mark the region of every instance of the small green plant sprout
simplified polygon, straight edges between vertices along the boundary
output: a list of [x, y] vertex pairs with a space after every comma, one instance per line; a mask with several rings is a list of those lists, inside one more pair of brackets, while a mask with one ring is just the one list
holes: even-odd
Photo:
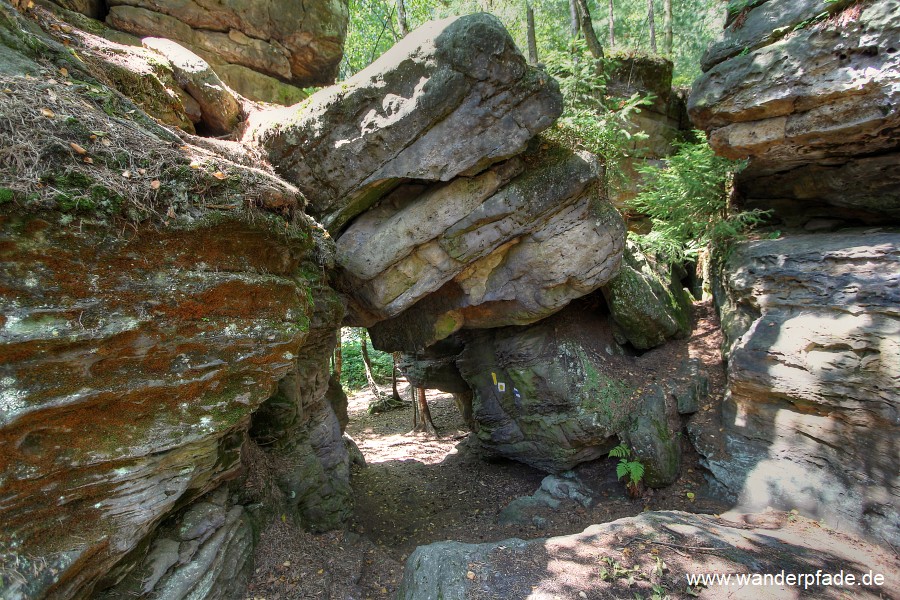
[[631, 497], [638, 497], [641, 492], [641, 482], [644, 476], [645, 468], [643, 464], [637, 459], [632, 460], [632, 452], [631, 448], [624, 444], [620, 444], [609, 451], [609, 456], [620, 460], [617, 466], [617, 476], [619, 480], [626, 478], [626, 487]]
[[618, 561], [610, 557], [601, 557], [599, 575], [601, 581], [612, 582], [623, 578], [629, 586], [633, 585], [637, 579], [646, 579], [646, 576], [636, 567], [627, 567], [623, 565]]

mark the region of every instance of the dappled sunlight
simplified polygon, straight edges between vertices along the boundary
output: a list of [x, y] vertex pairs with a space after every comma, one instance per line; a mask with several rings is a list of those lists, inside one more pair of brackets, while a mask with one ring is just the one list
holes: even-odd
[[[377, 437], [357, 442], [368, 463], [373, 464], [398, 460], [413, 460], [426, 464], [437, 464], [442, 462], [450, 455], [457, 453], [456, 445], [459, 443], [451, 438], [447, 440], [430, 436], [419, 432], [403, 433]], [[415, 451], [411, 453], [411, 446], [415, 446]]]
[[[394, 461], [411, 460], [427, 465], [437, 464], [457, 453], [457, 445], [468, 436], [451, 395], [437, 390], [427, 390], [427, 396], [439, 434], [434, 436], [425, 433], [412, 431], [412, 402], [381, 417], [368, 415], [368, 407], [375, 398], [369, 389], [363, 389], [349, 398], [348, 409], [350, 424], [348, 431], [370, 465]], [[403, 381], [397, 386], [401, 397], [408, 400], [410, 390], [407, 382]]]

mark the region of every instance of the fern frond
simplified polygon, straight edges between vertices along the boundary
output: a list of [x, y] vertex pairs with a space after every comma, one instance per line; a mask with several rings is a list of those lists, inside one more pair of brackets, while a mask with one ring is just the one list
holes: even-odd
[[637, 461], [632, 461], [628, 463], [628, 469], [632, 483], [636, 483], [640, 482], [643, 478], [645, 471], [645, 467], [641, 462]]
[[609, 456], [616, 458], [626, 458], [630, 455], [631, 451], [629, 447], [623, 444], [618, 445], [609, 451]]

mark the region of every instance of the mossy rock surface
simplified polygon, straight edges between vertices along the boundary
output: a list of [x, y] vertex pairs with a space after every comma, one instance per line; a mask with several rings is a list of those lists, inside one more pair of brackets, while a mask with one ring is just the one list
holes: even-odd
[[675, 277], [673, 269], [664, 264], [653, 262], [641, 253], [634, 244], [628, 242], [623, 263], [618, 275], [602, 289], [614, 321], [621, 335], [637, 349], [644, 350], [659, 346], [668, 339], [687, 335], [690, 330], [690, 308], [692, 300], [689, 294]]
[[468, 337], [465, 350], [457, 362], [463, 377], [474, 391], [473, 410], [479, 445], [486, 453], [510, 458], [549, 472], [562, 472], [580, 463], [603, 456], [618, 443], [616, 435], [627, 427], [637, 399], [636, 387], [627, 376], [629, 359], [622, 355], [605, 320], [599, 316], [584, 315], [568, 309], [558, 315], [529, 327], [511, 327], [481, 332]]

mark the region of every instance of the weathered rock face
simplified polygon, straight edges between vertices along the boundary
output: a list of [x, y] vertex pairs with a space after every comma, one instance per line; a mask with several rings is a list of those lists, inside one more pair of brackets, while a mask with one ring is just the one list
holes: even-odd
[[[121, 581], [124, 587], [133, 568], [139, 570], [138, 592], [169, 598], [237, 595], [253, 536], [250, 527], [265, 504], [245, 491], [239, 480], [253, 415], [267, 406], [280, 381], [296, 373], [297, 415], [280, 435], [288, 454], [273, 483], [292, 499], [286, 514], [313, 527], [330, 525], [346, 507], [346, 456], [337, 421], [324, 397], [328, 354], [343, 313], [342, 303], [325, 282], [324, 270], [333, 267], [333, 247], [322, 229], [300, 213], [303, 201], [295, 189], [263, 170], [246, 168], [198, 147], [186, 145], [118, 94], [98, 84], [80, 84], [91, 74], [89, 62], [80, 63], [1, 2], [0, 55], [3, 116], [29, 126], [0, 130], [3, 147], [39, 149], [2, 166], [0, 221], [0, 566], [9, 597], [87, 597]], [[73, 84], [22, 75], [42, 70], [30, 57], [39, 52], [78, 77]], [[6, 579], [8, 566], [30, 574]], [[265, 206], [292, 216], [291, 220], [258, 209]]]
[[457, 334], [433, 345], [421, 352], [415, 353], [402, 353], [398, 363], [398, 367], [412, 386], [439, 390], [450, 393], [470, 393], [470, 388], [462, 377], [456, 365], [456, 360], [465, 347], [461, 336]]
[[898, 429], [900, 425], [900, 361], [900, 232], [892, 231], [847, 232], [805, 236], [742, 244], [725, 265], [719, 296], [729, 353], [730, 394], [721, 419], [726, 433], [694, 431], [697, 445], [707, 456], [712, 473], [748, 506], [787, 505], [897, 543], [900, 538], [900, 514], [897, 509], [900, 492]]
[[154, 539], [147, 540], [111, 571], [98, 587], [105, 588], [104, 582], [116, 582], [113, 586], [94, 593], [93, 597], [105, 600], [127, 597], [188, 598], [225, 599], [239, 597], [243, 592], [250, 578], [253, 566], [252, 557], [254, 542], [254, 516], [241, 505], [235, 503], [228, 486], [222, 486], [165, 521], [158, 529]]
[[323, 401], [329, 390], [329, 358], [336, 343], [335, 318], [337, 305], [319, 323], [320, 327], [313, 330], [315, 335], [305, 344], [306, 354], [296, 363], [292, 372], [279, 382], [278, 391], [254, 413], [249, 433], [251, 437], [274, 460], [276, 482], [283, 499], [282, 508], [296, 516], [307, 529], [322, 531], [339, 527], [352, 509], [349, 479], [349, 458], [342, 438], [341, 421], [331, 402]]
[[508, 457], [550, 472], [561, 472], [583, 462], [601, 457], [619, 442], [614, 436], [628, 428], [628, 420], [636, 402], [635, 389], [622, 375], [610, 373], [627, 362], [602, 316], [577, 315], [565, 312], [532, 326], [495, 329], [471, 334], [457, 363], [462, 376], [474, 391], [473, 416], [478, 423], [477, 434], [480, 447], [487, 453]]
[[[900, 214], [900, 165], [896, 132], [900, 121], [900, 4], [895, 0], [860, 3], [812, 1], [794, 2], [770, 0], [751, 7], [726, 30], [725, 39], [707, 55], [707, 71], [695, 84], [688, 107], [694, 123], [710, 133], [710, 142], [720, 154], [734, 158], [750, 157], [749, 167], [739, 175], [738, 184], [748, 199], [765, 208], [770, 202], [787, 199], [798, 205], [830, 204], [873, 211], [896, 219]], [[849, 187], [840, 184], [849, 180], [859, 182]], [[748, 53], [740, 52], [746, 45], [753, 49]], [[831, 16], [817, 21], [819, 14]]]
[[106, 5], [105, 0], [54, 0], [54, 2], [64, 8], [84, 15], [94, 19], [103, 19], [106, 11]]
[[[815, 523], [782, 513], [747, 515], [727, 514], [732, 520], [673, 511], [658, 511], [594, 526], [574, 535], [524, 541], [517, 539], [481, 544], [440, 542], [416, 548], [407, 561], [398, 597], [403, 600], [424, 600], [428, 599], [463, 600], [470, 597], [537, 598], [557, 597], [561, 588], [576, 596], [578, 591], [604, 598], [627, 598], [653, 593], [655, 584], [667, 590], [684, 589], [686, 575], [698, 573], [697, 559], [668, 549], [687, 546], [717, 549], [703, 557], [702, 573], [817, 573], [852, 573], [857, 581], [871, 570], [885, 575], [885, 585], [860, 585], [854, 588], [854, 597], [872, 599], [900, 594], [900, 586], [886, 574], [893, 572], [895, 560], [887, 554], [860, 544], [858, 539], [821, 528]], [[743, 596], [732, 586], [721, 585], [705, 589], [688, 587], [692, 594], [718, 599], [759, 596], [759, 587], [746, 585]], [[598, 568], [613, 572], [613, 566], [644, 575], [632, 579], [612, 575], [598, 579]], [[811, 596], [826, 595], [831, 587], [817, 585], [814, 579], [806, 589]], [[658, 552], [629, 552], [631, 545], [643, 542], [657, 546]], [[656, 569], [659, 557], [668, 565], [663, 574]]]
[[557, 311], [573, 299], [590, 292], [610, 279], [618, 267], [624, 241], [624, 225], [615, 210], [601, 198], [598, 183], [599, 167], [594, 157], [554, 146], [507, 161], [473, 178], [462, 178], [431, 188], [411, 199], [403, 199], [409, 190], [405, 187], [357, 219], [338, 240], [338, 262], [342, 269], [340, 285], [353, 299], [349, 320], [372, 326], [372, 341], [381, 349], [410, 351], [424, 348], [462, 328], [478, 328], [531, 323]]
[[4, 536], [11, 551], [37, 557], [55, 555], [29, 593], [52, 587], [64, 595], [92, 586], [100, 575], [151, 531], [155, 523], [175, 507], [235, 476], [240, 465], [240, 450], [250, 413], [270, 395], [276, 381], [291, 369], [308, 333], [312, 306], [303, 280], [294, 278], [303, 250], [266, 237], [264, 230], [227, 221], [215, 226], [168, 233], [147, 232], [129, 241], [117, 240], [115, 232], [86, 226], [80, 233], [65, 231], [55, 219], [23, 218], [8, 214], [3, 217], [4, 269], [3, 371], [0, 473], [4, 491]]
[[309, 200], [311, 213], [334, 233], [403, 181], [448, 181], [458, 175], [473, 175], [522, 151], [530, 138], [553, 123], [563, 106], [556, 82], [541, 71], [530, 68], [499, 21], [490, 15], [479, 14], [428, 23], [410, 34], [370, 66], [338, 86], [322, 90], [297, 107], [255, 114], [247, 135], [261, 145], [278, 171], [302, 190]]
[[110, 0], [106, 22], [112, 27], [142, 37], [166, 37], [189, 47], [216, 67], [222, 63], [229, 67], [216, 72], [232, 87], [242, 94], [253, 99], [272, 101], [280, 99], [275, 97], [262, 97], [260, 82], [271, 81], [269, 88], [276, 91], [278, 80], [300, 87], [333, 83], [342, 54], [342, 49], [349, 15], [346, 0], [332, 0], [302, 4], [277, 0], [254, 1], [238, 0], [211, 3], [191, 0], [175, 3], [152, 0]]
[[619, 272], [602, 290], [618, 333], [638, 350], [644, 350], [658, 346], [673, 337], [683, 337], [690, 332], [690, 308], [692, 300], [667, 265], [651, 262], [633, 243], [628, 243]]
[[486, 257], [471, 264], [457, 277], [395, 318], [379, 322], [369, 329], [373, 342], [379, 349], [408, 351], [426, 347], [461, 329], [480, 329], [534, 323], [557, 312], [572, 300], [586, 295], [610, 279], [617, 272], [625, 229], [620, 215], [612, 206], [596, 197], [596, 191], [592, 191], [548, 221], [544, 228], [512, 241]]
[[164, 56], [170, 63], [179, 86], [196, 102], [200, 111], [200, 121], [206, 126], [208, 133], [219, 135], [229, 133], [234, 129], [242, 116], [242, 107], [234, 93], [221, 81], [217, 75], [203, 59], [176, 43], [162, 38], [144, 38], [143, 45]]
[[898, 233], [889, 229], [840, 229], [850, 223], [894, 224], [900, 214], [898, 138], [900, 87], [900, 1], [883, 0], [861, 3], [768, 0], [750, 5], [730, 23], [723, 41], [709, 51], [706, 72], [695, 85], [690, 101], [691, 118], [708, 132], [716, 151], [729, 157], [749, 157], [749, 166], [736, 181], [739, 194], [786, 224], [812, 231], [840, 230], [816, 235], [787, 231], [783, 239], [741, 244], [723, 266], [717, 296], [729, 350], [729, 393], [721, 415], [723, 432], [692, 428], [693, 438], [717, 479], [746, 505], [798, 508], [825, 519], [830, 525], [861, 531], [878, 541], [898, 541], [898, 421], [900, 366], [896, 361], [900, 319]]

